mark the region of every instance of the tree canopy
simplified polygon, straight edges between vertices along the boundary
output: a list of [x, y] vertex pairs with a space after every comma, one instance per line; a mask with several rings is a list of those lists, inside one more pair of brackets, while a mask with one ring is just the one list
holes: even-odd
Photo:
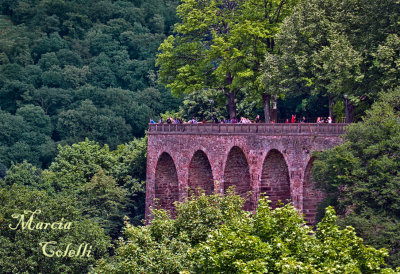
[[[104, 234], [104, 230], [96, 223], [87, 218], [83, 217], [75, 199], [64, 194], [53, 197], [44, 191], [41, 191], [16, 184], [9, 187], [0, 188], [0, 205], [2, 209], [0, 213], [0, 239], [1, 243], [0, 250], [0, 269], [1, 273], [32, 272], [38, 273], [83, 272], [88, 272], [91, 265], [99, 258], [106, 256], [108, 247], [110, 243], [110, 237]], [[92, 256], [86, 257], [48, 258], [43, 253], [40, 242], [56, 242], [55, 250], [65, 250], [69, 245], [76, 250], [81, 243], [89, 243], [92, 247]], [[64, 218], [64, 223], [72, 222], [70, 229], [22, 229], [22, 224], [18, 225], [18, 219], [14, 218], [15, 214], [25, 214], [25, 223], [29, 219], [32, 213], [23, 211], [35, 211], [41, 210], [33, 219], [33, 227], [40, 222], [47, 222], [51, 223], [58, 222]], [[18, 228], [13, 230], [9, 227]], [[50, 247], [48, 253], [51, 254]]]
[[55, 199], [59, 196], [66, 196], [79, 211], [81, 216], [101, 226], [107, 235], [117, 239], [123, 224], [123, 216], [129, 216], [134, 224], [140, 224], [144, 216], [144, 208], [147, 138], [142, 138], [119, 146], [117, 150], [111, 151], [107, 145], [101, 146], [96, 142], [88, 140], [69, 146], [59, 146], [59, 153], [48, 169], [43, 170], [34, 166], [26, 161], [22, 163], [13, 163], [6, 173], [3, 180], [0, 180], [0, 187], [8, 188], [14, 185], [23, 186], [32, 191], [43, 191], [51, 199]]
[[28, 1], [24, 0], [10, 1], [0, 1], [0, 96], [0, 162], [7, 167], [11, 167], [11, 162], [29, 161], [38, 167], [47, 168], [55, 156], [57, 144], [68, 145], [82, 141], [87, 138], [109, 145], [113, 150], [119, 145], [143, 135], [150, 117], [154, 117], [167, 110], [177, 108], [180, 99], [174, 99], [168, 90], [157, 84], [157, 70], [154, 65], [158, 46], [171, 32], [171, 28], [177, 20], [175, 12], [178, 1], [172, 0], [158, 1], [78, 1]]
[[397, 232], [400, 227], [400, 195], [399, 191], [400, 173], [400, 89], [398, 88], [390, 92], [381, 94], [381, 99], [373, 105], [362, 123], [348, 125], [343, 144], [331, 150], [318, 153], [313, 170], [313, 177], [327, 193], [327, 200], [324, 205], [330, 204], [335, 206], [343, 224], [354, 226], [357, 232], [365, 239], [366, 243], [379, 247], [385, 247], [390, 251], [389, 263], [397, 267], [400, 263], [400, 239]]
[[[400, 67], [400, 2], [391, 0], [311, 0], [307, 1], [287, 0], [146, 0], [33, 0], [0, 0], [0, 209], [0, 272], [81, 273], [89, 272], [190, 273], [320, 272], [391, 273], [392, 269], [384, 269], [386, 260], [390, 267], [400, 266], [400, 199], [399, 195], [400, 93], [399, 85]], [[364, 122], [348, 126], [343, 144], [330, 151], [316, 153], [313, 177], [328, 195], [321, 207], [332, 206], [327, 208], [325, 216], [313, 231], [290, 204], [272, 211], [266, 199], [261, 199], [255, 212], [242, 211], [244, 200], [230, 192], [225, 196], [199, 194], [176, 204], [177, 214], [173, 219], [163, 209], [154, 209], [149, 225], [143, 227], [145, 192], [147, 139], [143, 137], [150, 118], [174, 113], [185, 118], [207, 119], [241, 115], [253, 117], [264, 112], [265, 121], [269, 122], [271, 102], [283, 119], [294, 113], [310, 117], [334, 115], [339, 119], [346, 113], [348, 120], [359, 120], [366, 114]], [[71, 220], [74, 224], [70, 231], [9, 229], [14, 214], [41, 209], [43, 221]], [[93, 257], [45, 260], [38, 242], [47, 240], [57, 241], [61, 248], [86, 242], [93, 244]], [[110, 247], [111, 239], [119, 241], [115, 249]], [[125, 238], [119, 238], [123, 228]]]
[[174, 28], [175, 33], [164, 40], [159, 49], [161, 51], [156, 62], [160, 67], [160, 81], [170, 88], [173, 94], [192, 93], [210, 89], [218, 90], [227, 97], [228, 111], [231, 119], [236, 116], [236, 102], [238, 93], [242, 88], [252, 89], [261, 93], [261, 88], [258, 78], [262, 61], [267, 52], [272, 52], [274, 48], [274, 38], [283, 20], [290, 12], [297, 1], [276, 0], [262, 1], [201, 1], [185, 0], [177, 7], [177, 14], [181, 20]]
[[114, 258], [108, 262], [103, 259], [95, 272], [128, 273], [192, 273], [256, 273], [271, 272], [276, 273], [291, 272], [314, 273], [322, 272], [385, 273], [392, 273], [391, 269], [384, 269], [384, 259], [388, 254], [384, 249], [378, 250], [363, 244], [362, 239], [356, 236], [353, 227], [348, 227], [342, 230], [337, 226], [335, 212], [331, 207], [327, 209], [325, 218], [319, 223], [315, 232], [306, 225], [293, 206], [289, 205], [272, 210], [265, 198], [261, 199], [255, 214], [243, 210], [244, 199], [231, 192], [225, 195], [193, 196], [184, 202], [176, 204], [176, 216], [173, 220], [165, 210], [154, 210], [150, 224], [144, 227], [135, 227], [126, 222], [125, 233], [126, 239], [120, 241]]
[[348, 100], [348, 121], [353, 121], [353, 118], [360, 118], [382, 90], [387, 91], [398, 86], [393, 80], [398, 76], [399, 67], [395, 65], [399, 59], [399, 52], [393, 49], [398, 39], [400, 5], [398, 1], [389, 1], [347, 0], [343, 1], [329, 0], [313, 0], [311, 1], [300, 1], [291, 15], [286, 18], [276, 38], [276, 46], [280, 54], [273, 57], [267, 55], [266, 69], [263, 76], [265, 84], [273, 89], [298, 93], [317, 94], [328, 99], [329, 115], [332, 116], [335, 102]]

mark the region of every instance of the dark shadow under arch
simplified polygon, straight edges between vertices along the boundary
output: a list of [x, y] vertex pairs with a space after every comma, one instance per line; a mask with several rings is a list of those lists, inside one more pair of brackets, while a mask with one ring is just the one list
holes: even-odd
[[188, 185], [191, 190], [194, 190], [198, 188], [202, 188], [205, 192], [206, 195], [210, 195], [214, 192], [214, 187], [212, 171], [210, 163], [206, 154], [202, 151], [198, 149], [193, 156], [189, 165], [188, 180]]
[[[230, 151], [227, 158], [225, 167], [224, 178], [224, 192], [226, 192], [228, 188], [232, 186], [236, 186], [236, 191], [240, 196], [245, 197], [250, 190], [251, 192], [249, 166], [246, 158], [244, 153], [239, 147], [235, 146]], [[244, 209], [248, 210], [252, 210], [253, 206], [250, 200], [248, 199], [245, 204]]]
[[305, 170], [304, 176], [303, 187], [303, 214], [305, 215], [305, 219], [308, 224], [315, 224], [315, 221], [317, 213], [317, 208], [319, 203], [323, 200], [325, 196], [321, 190], [315, 188], [315, 183], [312, 179], [312, 175], [311, 172], [315, 158], [316, 157], [312, 157], [309, 161]]
[[179, 197], [179, 186], [178, 179], [176, 169], [174, 162], [172, 158], [168, 153], [164, 152], [159, 158], [157, 163], [155, 175], [155, 198], [158, 199], [158, 207], [168, 210], [173, 214], [175, 210], [174, 207], [173, 202], [178, 201]]
[[285, 203], [291, 198], [290, 189], [290, 181], [288, 167], [284, 158], [282, 154], [278, 150], [274, 149], [269, 151], [264, 161], [262, 169], [260, 191], [261, 194], [269, 196], [269, 200], [271, 200], [271, 204], [272, 208], [276, 208], [278, 201]]

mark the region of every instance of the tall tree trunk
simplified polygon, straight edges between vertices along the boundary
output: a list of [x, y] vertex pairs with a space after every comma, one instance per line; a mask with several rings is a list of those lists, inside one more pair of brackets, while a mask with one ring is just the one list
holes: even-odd
[[227, 107], [228, 105], [228, 111], [230, 119], [232, 119], [236, 117], [236, 93], [233, 91], [226, 94], [226, 95], [228, 98], [228, 102]]
[[267, 94], [263, 94], [262, 96], [263, 100], [264, 113], [265, 119], [265, 123], [270, 123], [270, 107], [271, 95]]
[[328, 96], [329, 113], [329, 116], [333, 119], [334, 117], [333, 116], [334, 100], [333, 96]]
[[348, 99], [346, 98], [344, 99], [345, 103], [345, 122], [348, 123], [352, 123], [354, 119], [354, 111], [355, 107], [354, 104]]
[[354, 104], [350, 101], [348, 104], [348, 123], [352, 123], [354, 120], [354, 112], [355, 108]]
[[271, 114], [270, 120], [273, 122], [277, 123], [278, 121], [277, 103], [278, 94], [274, 94], [272, 98], [272, 109], [270, 116]]
[[230, 116], [230, 119], [232, 119], [236, 117], [236, 94], [237, 90], [233, 90], [231, 89], [231, 85], [233, 81], [233, 77], [231, 73], [229, 72], [227, 72], [226, 77], [226, 84], [228, 88], [229, 86], [229, 91], [225, 91], [225, 93], [224, 93], [228, 98], [228, 104], [227, 104], [229, 116]]

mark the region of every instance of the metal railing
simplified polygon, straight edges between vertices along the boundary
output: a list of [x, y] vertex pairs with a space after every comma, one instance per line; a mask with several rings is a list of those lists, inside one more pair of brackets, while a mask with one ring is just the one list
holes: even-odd
[[167, 133], [176, 134], [252, 134], [275, 135], [333, 135], [338, 136], [344, 134], [344, 127], [348, 124], [342, 123], [323, 124], [307, 123], [285, 124], [266, 124], [262, 123], [256, 124], [233, 124], [200, 123], [196, 124], [149, 124], [148, 134], [163, 134]]

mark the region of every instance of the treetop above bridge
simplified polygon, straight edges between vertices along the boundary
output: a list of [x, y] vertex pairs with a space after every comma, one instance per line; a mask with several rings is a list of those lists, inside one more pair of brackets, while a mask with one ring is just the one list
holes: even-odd
[[339, 136], [344, 134], [344, 129], [348, 124], [343, 123], [321, 124], [312, 123], [278, 124], [254, 123], [256, 124], [230, 124], [202, 123], [196, 124], [149, 124], [148, 134], [205, 134], [232, 135], [243, 134], [250, 135], [254, 134], [271, 135], [316, 135]]

